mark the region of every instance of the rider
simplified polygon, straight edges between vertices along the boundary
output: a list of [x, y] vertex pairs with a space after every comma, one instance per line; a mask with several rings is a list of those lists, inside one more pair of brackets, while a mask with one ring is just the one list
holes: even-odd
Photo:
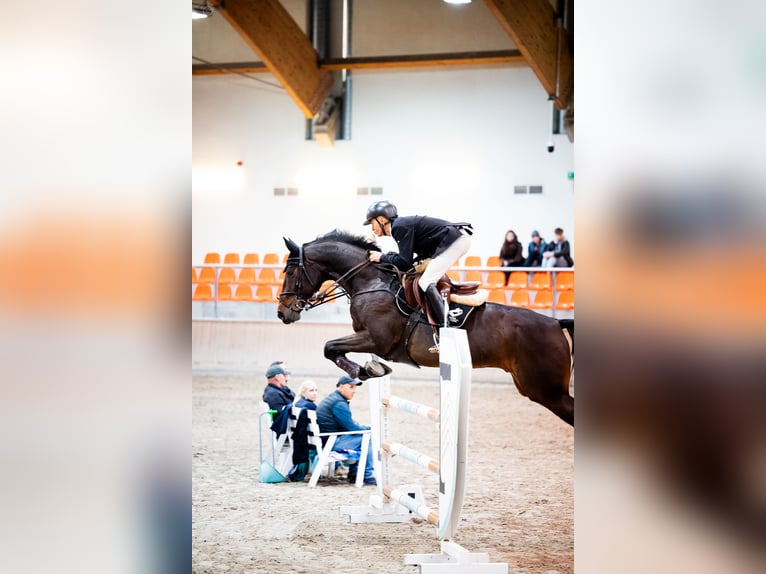
[[[391, 236], [398, 243], [399, 253], [383, 253], [372, 250], [369, 255], [370, 261], [393, 264], [402, 271], [408, 271], [416, 261], [432, 258], [418, 281], [420, 289], [425, 293], [431, 315], [440, 327], [445, 323], [443, 300], [436, 287], [436, 283], [448, 270], [457, 261], [469, 251], [472, 228], [470, 223], [454, 223], [440, 219], [424, 216], [407, 216], [399, 217], [396, 206], [387, 201], [377, 201], [368, 208], [364, 225], [372, 224], [373, 233], [377, 236]], [[428, 350], [433, 353], [438, 352], [438, 340], [435, 333], [435, 345]]]

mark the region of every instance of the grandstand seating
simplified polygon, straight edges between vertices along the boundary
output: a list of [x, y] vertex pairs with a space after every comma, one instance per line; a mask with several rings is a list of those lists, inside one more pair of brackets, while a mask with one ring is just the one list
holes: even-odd
[[574, 272], [560, 272], [556, 274], [555, 283], [555, 287], [557, 291], [565, 291], [574, 289]]
[[530, 306], [529, 293], [525, 290], [517, 290], [512, 292], [510, 304], [512, 306], [522, 307], [526, 308]]
[[195, 288], [192, 299], [195, 301], [210, 301], [214, 300], [212, 289], [210, 284], [198, 284]]
[[494, 289], [489, 293], [488, 301], [503, 304], [507, 304], [506, 291], [502, 289]]
[[514, 290], [522, 289], [526, 289], [528, 285], [528, 272], [512, 271], [507, 282], [507, 288]]
[[483, 288], [490, 289], [502, 289], [506, 286], [506, 282], [505, 273], [501, 271], [489, 271], [487, 277], [487, 278], [482, 285]]
[[556, 303], [555, 308], [559, 310], [574, 310], [574, 291], [564, 291], [559, 294], [558, 299]]
[[535, 309], [551, 309], [553, 305], [553, 300], [552, 291], [548, 290], [540, 290], [536, 292], [534, 299], [531, 304], [531, 307]]
[[534, 272], [531, 276], [529, 284], [529, 289], [534, 290], [551, 290], [551, 274], [547, 272]]

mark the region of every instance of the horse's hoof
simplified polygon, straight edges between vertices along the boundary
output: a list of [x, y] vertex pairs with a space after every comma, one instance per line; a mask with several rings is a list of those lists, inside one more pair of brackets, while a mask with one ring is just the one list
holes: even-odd
[[392, 372], [392, 369], [386, 365], [376, 361], [367, 361], [364, 366], [364, 370], [369, 377], [375, 378], [384, 376]]

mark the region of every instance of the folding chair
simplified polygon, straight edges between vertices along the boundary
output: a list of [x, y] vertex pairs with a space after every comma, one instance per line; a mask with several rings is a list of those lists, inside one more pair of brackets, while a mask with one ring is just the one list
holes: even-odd
[[[362, 435], [362, 441], [355, 484], [356, 488], [361, 488], [363, 484], [367, 455], [370, 444], [370, 430], [360, 431], [351, 431], [335, 433], [321, 433], [316, 418], [316, 411], [306, 410], [309, 422], [309, 443], [316, 447], [318, 455], [311, 474], [311, 478], [308, 486], [313, 489], [323, 473], [330, 477], [334, 476], [335, 462], [357, 462], [356, 457], [348, 457], [341, 453], [332, 450], [338, 436], [345, 435]], [[326, 443], [322, 445], [321, 437], [327, 437]]]

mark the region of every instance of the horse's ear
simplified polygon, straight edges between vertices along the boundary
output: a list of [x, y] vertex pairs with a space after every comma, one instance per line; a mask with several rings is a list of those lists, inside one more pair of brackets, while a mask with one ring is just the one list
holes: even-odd
[[297, 255], [299, 251], [299, 247], [295, 242], [288, 238], [284, 237], [283, 238], [284, 242], [289, 251], [291, 255]]

